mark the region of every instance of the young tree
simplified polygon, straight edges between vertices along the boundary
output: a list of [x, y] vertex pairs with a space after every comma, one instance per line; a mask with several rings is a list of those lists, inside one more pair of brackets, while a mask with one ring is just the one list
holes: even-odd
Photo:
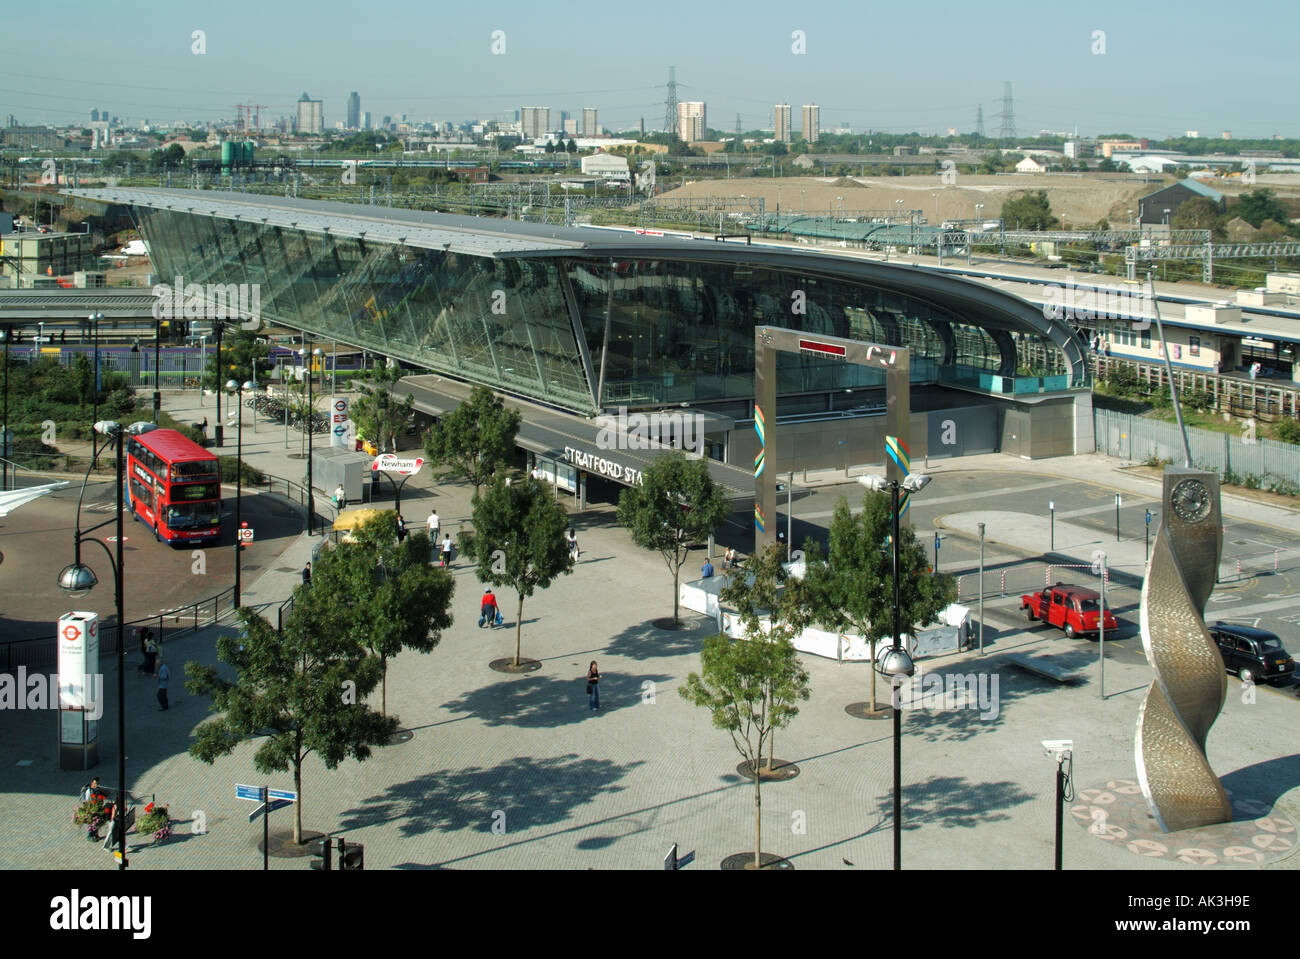
[[519, 411], [506, 409], [501, 399], [486, 387], [476, 386], [468, 399], [431, 431], [425, 442], [425, 451], [440, 480], [464, 476], [475, 488], [474, 498], [497, 468], [509, 462], [513, 454], [515, 437], [519, 429], [520, 417]]
[[[752, 555], [742, 566], [739, 575], [728, 576], [719, 594], [721, 601], [734, 607], [747, 636], [757, 641], [771, 641], [782, 638], [792, 641], [811, 623], [811, 603], [802, 580], [790, 577], [782, 564], [783, 548], [773, 543], [761, 553]], [[769, 738], [768, 771], [774, 764], [774, 732]], [[767, 618], [768, 626], [766, 630], [760, 625], [762, 616]], [[769, 711], [772, 706], [769, 689]], [[754, 775], [760, 772], [755, 766]]]
[[702, 674], [690, 673], [684, 686], [679, 688], [680, 695], [695, 705], [709, 709], [715, 727], [728, 731], [736, 749], [754, 772], [754, 799], [755, 821], [754, 868], [761, 868], [761, 777], [758, 773], [765, 739], [777, 728], [784, 728], [799, 711], [796, 703], [809, 699], [809, 677], [789, 639], [782, 635], [765, 640], [759, 635], [751, 633], [746, 625], [746, 639], [734, 640], [720, 633], [705, 640], [701, 654]]
[[[233, 323], [227, 323], [224, 330], [220, 358], [220, 370], [217, 366], [218, 356], [214, 348], [210, 351], [203, 379], [204, 388], [224, 390], [226, 382], [233, 379], [241, 383], [248, 381], [261, 382], [266, 379], [266, 359], [269, 355], [269, 345], [260, 339], [255, 331], [245, 330]], [[262, 372], [262, 380], [257, 380], [254, 375], [254, 363]]]
[[319, 603], [295, 603], [281, 635], [250, 608], [238, 610], [244, 626], [241, 636], [221, 636], [216, 643], [219, 660], [234, 667], [238, 678], [232, 682], [218, 675], [217, 668], [194, 662], [186, 663], [186, 689], [194, 695], [211, 694], [212, 710], [220, 715], [199, 726], [189, 753], [208, 764], [231, 753], [251, 736], [263, 737], [254, 755], [254, 768], [263, 773], [292, 770], [296, 794], [293, 842], [302, 843], [302, 766], [309, 754], [316, 753], [328, 769], [334, 769], [348, 756], [362, 762], [371, 755], [371, 746], [385, 744], [396, 729], [396, 721], [373, 712], [361, 701], [381, 681], [381, 661], [365, 652], [350, 635], [325, 628], [330, 618], [322, 616]]
[[353, 530], [353, 542], [345, 542], [323, 552], [313, 568], [311, 586], [295, 591], [295, 603], [313, 604], [311, 612], [322, 628], [349, 635], [381, 660], [381, 714], [386, 715], [386, 677], [388, 660], [407, 648], [428, 654], [440, 641], [442, 632], [453, 623], [449, 610], [455, 582], [447, 570], [428, 564], [429, 548], [427, 533], [419, 532], [398, 541], [396, 513], [385, 511]]
[[400, 402], [385, 387], [380, 386], [359, 397], [352, 407], [352, 415], [357, 425], [359, 436], [369, 439], [373, 438], [379, 450], [383, 450], [386, 439], [393, 439], [393, 452], [396, 452], [395, 434], [403, 429], [414, 408], [414, 396], [408, 393], [405, 400]]
[[712, 480], [705, 459], [688, 459], [681, 451], [661, 453], [643, 473], [641, 485], [624, 490], [620, 496], [617, 512], [618, 521], [629, 530], [635, 543], [642, 548], [659, 551], [673, 576], [673, 624], [679, 624], [679, 588], [680, 570], [687, 558], [690, 544], [706, 539], [730, 512], [731, 506], [725, 491]]
[[1046, 191], [1024, 191], [1003, 204], [1001, 215], [1008, 228], [1035, 230], [1053, 229], [1059, 225], [1059, 221], [1052, 214]]
[[1261, 188], [1254, 191], [1242, 194], [1230, 210], [1231, 214], [1242, 218], [1256, 228], [1260, 228], [1266, 219], [1272, 219], [1281, 223], [1287, 223], [1289, 214], [1286, 207], [1269, 188]]
[[475, 496], [472, 517], [473, 535], [462, 535], [459, 545], [463, 552], [475, 560], [477, 579], [497, 587], [509, 586], [517, 592], [515, 668], [519, 667], [524, 600], [539, 588], [547, 588], [559, 574], [571, 574], [574, 564], [564, 535], [569, 523], [567, 514], [554, 498], [553, 488], [548, 483], [530, 478], [508, 485], [499, 479], [481, 496]]
[[1219, 206], [1207, 197], [1194, 197], [1179, 205], [1170, 222], [1171, 228], [1179, 230], [1209, 230], [1217, 237], [1221, 238], [1224, 234], [1225, 217], [1220, 213]]
[[[872, 664], [876, 662], [878, 643], [884, 639], [893, 642], [893, 587], [892, 500], [891, 494], [866, 492], [862, 512], [854, 517], [844, 497], [836, 504], [829, 530], [829, 552], [824, 560], [818, 543], [809, 541], [805, 550], [805, 585], [811, 618], [825, 629], [862, 636], [869, 644]], [[941, 611], [956, 599], [955, 583], [951, 576], [926, 574], [929, 562], [912, 526], [900, 523], [900, 567], [899, 571], [900, 629], [905, 633], [935, 621]], [[875, 668], [871, 670], [870, 711], [877, 712]]]

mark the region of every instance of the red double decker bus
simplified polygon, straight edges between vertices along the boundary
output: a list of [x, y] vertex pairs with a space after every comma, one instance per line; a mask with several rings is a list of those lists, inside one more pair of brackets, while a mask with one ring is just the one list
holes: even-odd
[[218, 458], [174, 429], [159, 429], [129, 438], [126, 451], [127, 478], [125, 494], [134, 518], [151, 526], [157, 539], [176, 545], [220, 539], [221, 495]]

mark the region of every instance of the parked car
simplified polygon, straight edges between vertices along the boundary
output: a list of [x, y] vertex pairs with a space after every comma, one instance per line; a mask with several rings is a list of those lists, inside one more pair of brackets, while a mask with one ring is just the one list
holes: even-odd
[[[1062, 583], [1058, 583], [1039, 592], [1022, 595], [1022, 608], [1030, 622], [1039, 620], [1062, 629], [1068, 637], [1097, 635], [1099, 631], [1100, 599], [1098, 592], [1088, 588]], [[1118, 624], [1112, 612], [1107, 608], [1104, 624], [1107, 631], [1118, 630]]]
[[1279, 637], [1275, 634], [1261, 629], [1218, 621], [1208, 628], [1217, 644], [1228, 672], [1235, 673], [1244, 682], [1256, 683], [1262, 680], [1275, 682], [1293, 675], [1295, 668], [1294, 661], [1284, 648]]

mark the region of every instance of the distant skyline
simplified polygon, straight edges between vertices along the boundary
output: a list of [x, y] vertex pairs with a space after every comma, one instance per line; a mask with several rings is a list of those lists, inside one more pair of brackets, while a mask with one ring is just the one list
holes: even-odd
[[[127, 124], [234, 119], [237, 103], [263, 103], [262, 124], [293, 115], [302, 92], [323, 101], [326, 129], [346, 118], [348, 93], [355, 90], [374, 121], [407, 113], [411, 121], [513, 120], [516, 108], [535, 105], [580, 116], [583, 107], [597, 107], [602, 128], [662, 130], [669, 65], [676, 67], [679, 100], [705, 100], [712, 128], [771, 129], [774, 103], [817, 103], [823, 132], [848, 124], [854, 131], [971, 133], [981, 105], [987, 134], [997, 135], [1004, 80], [1013, 84], [1016, 127], [1022, 137], [1047, 129], [1091, 135], [1120, 131], [1160, 139], [1196, 129], [1206, 139], [1228, 129], [1237, 138], [1300, 137], [1291, 46], [1300, 26], [1300, 5], [1279, 1], [1232, 9], [1202, 0], [1154, 9], [1111, 0], [1061, 6], [1015, 0], [980, 4], [940, 2], [890, 8], [813, 0], [806, 3], [656, 0], [653, 5], [502, 2], [478, 7], [396, 1], [377, 8], [347, 0], [273, 4], [229, 0], [218, 7], [197, 4], [149, 5], [132, 0], [106, 6], [77, 0], [56, 13], [34, 3], [7, 10], [0, 53], [0, 118], [11, 113], [26, 124], [86, 124], [91, 109], [104, 109]], [[205, 54], [193, 54], [195, 30], [204, 30]], [[792, 53], [795, 31], [803, 31], [804, 54]]]

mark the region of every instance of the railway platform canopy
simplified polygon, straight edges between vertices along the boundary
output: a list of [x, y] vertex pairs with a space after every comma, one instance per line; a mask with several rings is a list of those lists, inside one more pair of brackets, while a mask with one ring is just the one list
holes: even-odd
[[[913, 352], [913, 382], [947, 383], [1011, 395], [1087, 386], [1082, 344], [1069, 327], [1043, 318], [1042, 311], [1013, 296], [907, 266], [866, 262], [823, 253], [762, 248], [327, 202], [206, 191], [107, 189], [73, 191], [75, 197], [131, 207], [161, 277], [183, 276], [188, 284], [258, 284], [263, 319], [586, 414], [609, 408], [741, 399], [752, 395], [753, 328], [765, 324], [906, 346]], [[783, 393], [872, 388], [879, 374], [811, 356], [791, 358], [781, 369]], [[1039, 339], [1062, 360], [1054, 377], [1020, 377], [1016, 340]]]

